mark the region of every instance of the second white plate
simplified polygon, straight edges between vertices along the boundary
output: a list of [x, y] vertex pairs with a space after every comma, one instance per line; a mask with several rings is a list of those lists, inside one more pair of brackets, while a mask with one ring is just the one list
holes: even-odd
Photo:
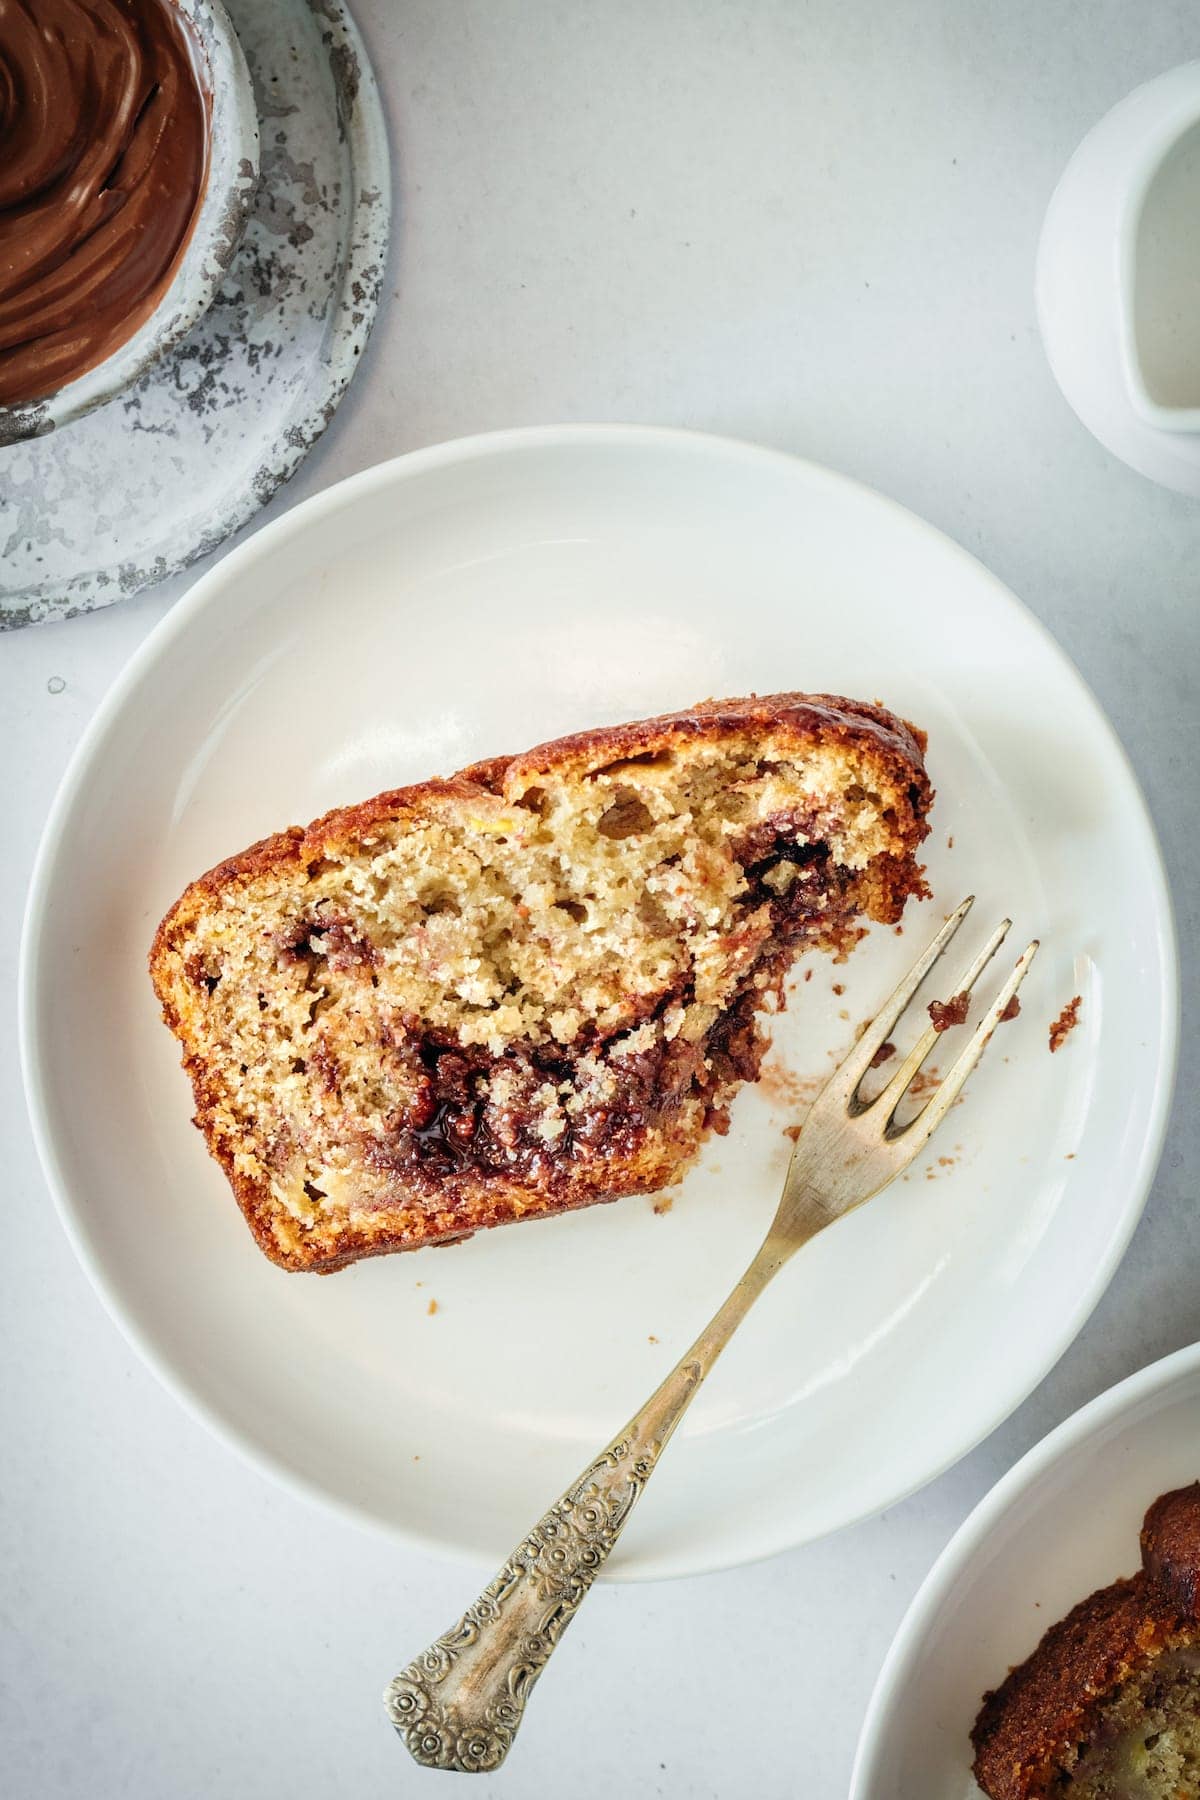
[[[1021, 1400], [1072, 1339], [1109, 1279], [1141, 1209], [1160, 1144], [1174, 1054], [1176, 991], [1169, 909], [1153, 834], [1123, 754], [1079, 677], [1028, 613], [972, 559], [912, 516], [844, 479], [786, 457], [720, 440], [619, 427], [508, 433], [423, 451], [354, 478], [273, 523], [202, 579], [147, 643], [98, 714], [57, 800], [33, 885], [24, 953], [24, 1052], [32, 1115], [50, 1180], [80, 1255], [123, 1324], [167, 1382], [217, 1429], [273, 1471], [412, 1542], [496, 1560], [659, 1379], [744, 1266], [774, 1207], [803, 1085], [827, 1069], [952, 902], [971, 889], [980, 897], [962, 960], [1004, 911], [1045, 947], [1009, 1025], [920, 1170], [818, 1240], [764, 1298], [693, 1409], [611, 1564], [614, 1576], [672, 1575], [732, 1564], [802, 1542], [882, 1508], [956, 1460]], [[929, 768], [940, 793], [928, 853], [936, 904], [911, 910], [904, 936], [878, 930], [844, 969], [819, 958], [775, 1034], [771, 1076], [738, 1099], [731, 1136], [714, 1142], [668, 1212], [639, 1199], [321, 1278], [281, 1274], [259, 1255], [196, 1131], [174, 1043], [159, 1022], [144, 962], [156, 921], [191, 876], [275, 827], [410, 780], [569, 730], [723, 695], [784, 687], [878, 696], [930, 730]], [[1078, 992], [1083, 1020], [1059, 1056], [1048, 1055], [1047, 1023]]]
[[1200, 1349], [1198, 1344], [1168, 1356], [1100, 1395], [1036, 1445], [980, 1502], [934, 1565], [899, 1628], [867, 1710], [849, 1800], [983, 1800], [972, 1774], [971, 1728], [986, 1690], [999, 1686], [1008, 1669], [1030, 1655], [1047, 1628], [1084, 1597], [1139, 1567], [1139, 1532], [1145, 1512], [1158, 1495], [1191, 1483], [1200, 1475]]

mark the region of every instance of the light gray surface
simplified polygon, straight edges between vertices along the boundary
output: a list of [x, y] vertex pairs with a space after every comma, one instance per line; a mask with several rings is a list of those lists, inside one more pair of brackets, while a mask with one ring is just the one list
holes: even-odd
[[[399, 210], [390, 297], [361, 375], [328, 434], [276, 508], [394, 452], [477, 429], [564, 419], [631, 419], [714, 428], [804, 453], [876, 484], [958, 538], [1026, 598], [1084, 670], [1128, 746], [1158, 821], [1177, 897], [1188, 1017], [1196, 936], [1200, 508], [1125, 471], [1082, 431], [1051, 382], [1035, 333], [1030, 276], [1040, 218], [1059, 169], [1088, 126], [1132, 85], [1196, 52], [1191, 10], [1182, 4], [825, 0], [748, 4], [536, 0], [360, 0], [356, 9], [391, 109]], [[3, 1333], [4, 1622], [0, 1752], [6, 1794], [136, 1800], [437, 1794], [451, 1779], [413, 1769], [384, 1722], [378, 1696], [388, 1675], [475, 1592], [472, 1572], [411, 1558], [274, 1490], [180, 1412], [128, 1350], [75, 1265], [33, 1158], [14, 1068], [3, 1088], [7, 1228], [0, 1275]], [[1148, 1211], [1117, 1279], [1075, 1347], [1018, 1414], [952, 1473], [879, 1520], [764, 1566], [694, 1582], [595, 1592], [544, 1680], [510, 1766], [471, 1791], [516, 1800], [611, 1793], [836, 1800], [844, 1794], [861, 1712], [897, 1619], [945, 1539], [991, 1482], [1054, 1423], [1123, 1374], [1200, 1335], [1196, 1029], [1188, 1026], [1174, 1126]], [[66, 757], [107, 685], [171, 599], [162, 591], [86, 619], [27, 631], [0, 644], [5, 826], [4, 1048], [9, 1053], [18, 910], [36, 840]]]

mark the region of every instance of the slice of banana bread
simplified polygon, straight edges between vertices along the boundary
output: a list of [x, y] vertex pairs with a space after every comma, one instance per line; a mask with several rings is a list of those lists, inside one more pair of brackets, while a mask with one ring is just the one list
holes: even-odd
[[917, 858], [932, 798], [920, 732], [878, 707], [827, 696], [785, 695], [705, 703], [685, 712], [579, 735], [381, 796], [266, 840], [193, 882], [159, 927], [149, 963], [166, 1022], [182, 1042], [200, 1125], [265, 1253], [288, 1269], [330, 1271], [363, 1256], [462, 1238], [480, 1228], [660, 1188], [680, 1176], [709, 1130], [723, 1131], [736, 1085], [756, 1077], [763, 1046], [755, 1014], [781, 1004], [783, 976], [799, 948], [813, 944], [843, 956], [862, 934], [861, 917], [892, 923], [924, 885]]
[[1161, 1496], [1147, 1512], [1141, 1534], [1142, 1562], [1147, 1574], [1165, 1591], [1182, 1614], [1191, 1619], [1200, 1619], [1200, 1482]]
[[991, 1800], [1200, 1800], [1200, 1611], [1196, 1603], [1200, 1570], [1200, 1483], [1162, 1496], [1148, 1511], [1142, 1533], [1143, 1571], [1089, 1596], [1045, 1634], [1035, 1651], [984, 1701], [972, 1733], [975, 1778]]

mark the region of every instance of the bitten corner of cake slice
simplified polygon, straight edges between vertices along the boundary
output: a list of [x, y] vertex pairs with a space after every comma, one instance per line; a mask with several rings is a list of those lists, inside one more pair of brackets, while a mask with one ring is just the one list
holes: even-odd
[[917, 858], [933, 793], [923, 765], [924, 734], [876, 704], [791, 693], [706, 703], [676, 714], [590, 731], [381, 796], [265, 840], [194, 881], [164, 919], [151, 950], [150, 970], [166, 1023], [180, 1040], [200, 1126], [264, 1252], [287, 1269], [331, 1271], [363, 1256], [458, 1240], [481, 1228], [662, 1188], [681, 1177], [709, 1131], [724, 1131], [736, 1086], [756, 1077], [765, 1042], [756, 1015], [782, 1006], [785, 971], [805, 946], [845, 956], [870, 920], [896, 923], [908, 898], [927, 893]]

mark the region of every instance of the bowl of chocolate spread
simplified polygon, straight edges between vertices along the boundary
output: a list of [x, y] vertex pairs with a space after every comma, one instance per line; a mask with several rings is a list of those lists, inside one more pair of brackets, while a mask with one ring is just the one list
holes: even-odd
[[251, 80], [237, 37], [220, 0], [0, 0], [0, 447], [61, 427], [119, 394], [192, 327], [214, 297], [238, 243], [258, 179], [258, 121]]

